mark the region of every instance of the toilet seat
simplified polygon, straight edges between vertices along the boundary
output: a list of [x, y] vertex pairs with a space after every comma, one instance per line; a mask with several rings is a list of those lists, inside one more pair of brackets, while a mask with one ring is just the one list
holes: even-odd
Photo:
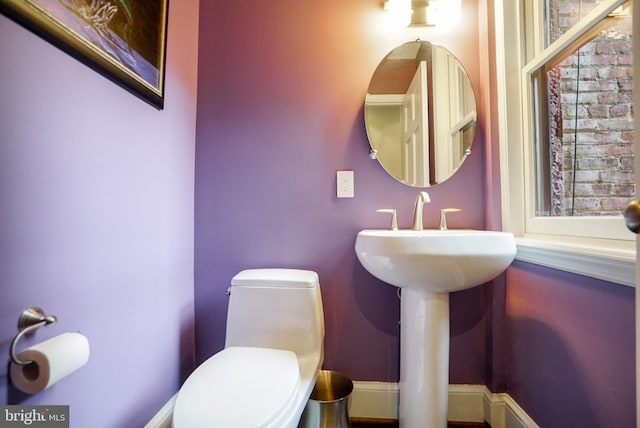
[[300, 381], [300, 373], [296, 354], [290, 351], [266, 348], [240, 347], [229, 347], [212, 356], [197, 368], [189, 377], [180, 390], [175, 404], [173, 418], [173, 427], [178, 428], [228, 427], [241, 428], [266, 427], [283, 414], [291, 410]]

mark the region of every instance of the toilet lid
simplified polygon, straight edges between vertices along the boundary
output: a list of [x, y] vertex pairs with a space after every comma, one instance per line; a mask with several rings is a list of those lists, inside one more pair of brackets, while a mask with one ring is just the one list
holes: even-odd
[[229, 347], [209, 358], [191, 374], [180, 390], [174, 407], [173, 424], [175, 428], [231, 427], [238, 428], [253, 428], [266, 426], [290, 406], [294, 399], [300, 379], [298, 363], [295, 353], [289, 351], [264, 348], [238, 347]]
[[266, 269], [250, 269], [242, 271], [235, 275], [230, 282], [232, 286], [280, 287], [293, 288], [314, 288], [319, 282], [318, 274], [314, 271], [294, 269], [270, 268]]

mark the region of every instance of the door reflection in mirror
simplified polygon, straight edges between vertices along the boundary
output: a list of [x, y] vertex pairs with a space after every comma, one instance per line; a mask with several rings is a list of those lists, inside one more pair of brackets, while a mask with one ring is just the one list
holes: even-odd
[[415, 41], [405, 43], [391, 51], [378, 66], [373, 75], [365, 99], [365, 123], [370, 145], [376, 151], [379, 162], [387, 172], [402, 183], [415, 187], [426, 187], [443, 182], [454, 174], [470, 153], [474, 138], [477, 118], [475, 97], [471, 83], [465, 70], [455, 56], [445, 48], [423, 41]]

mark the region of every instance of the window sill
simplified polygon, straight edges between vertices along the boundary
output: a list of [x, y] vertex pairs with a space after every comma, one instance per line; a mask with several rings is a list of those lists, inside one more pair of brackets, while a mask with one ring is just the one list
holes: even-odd
[[635, 287], [635, 274], [636, 256], [635, 241], [626, 241], [574, 239], [561, 238], [545, 235], [529, 235], [516, 238], [517, 250], [516, 260], [522, 261], [590, 277], [623, 285]]

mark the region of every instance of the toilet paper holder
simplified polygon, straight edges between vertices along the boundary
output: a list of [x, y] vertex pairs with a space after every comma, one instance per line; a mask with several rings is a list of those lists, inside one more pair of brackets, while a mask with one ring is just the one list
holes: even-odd
[[17, 357], [15, 349], [18, 342], [24, 335], [28, 335], [34, 332], [41, 327], [50, 325], [55, 323], [58, 319], [53, 315], [45, 315], [42, 309], [37, 307], [30, 307], [23, 311], [18, 321], [18, 329], [19, 331], [12, 341], [10, 347], [10, 356], [13, 363], [23, 366], [30, 364], [33, 361], [22, 361]]

